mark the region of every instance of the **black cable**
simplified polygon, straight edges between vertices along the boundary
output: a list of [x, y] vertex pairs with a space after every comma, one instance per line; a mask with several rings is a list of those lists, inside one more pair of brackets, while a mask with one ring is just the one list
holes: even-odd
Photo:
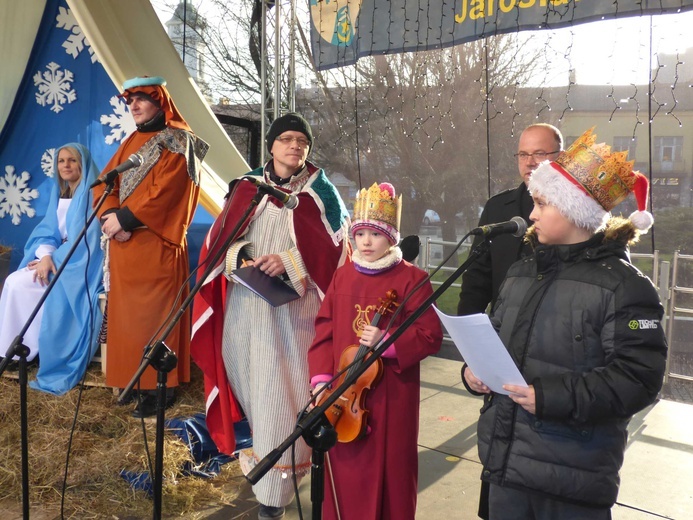
[[[85, 384], [88, 366], [91, 361], [92, 356], [89, 356], [84, 367], [84, 372], [81, 380], [79, 384], [79, 388], [73, 421], [70, 430], [68, 441], [65, 463], [65, 469], [61, 489], [61, 495], [60, 518], [64, 519], [64, 509], [71, 450], [79, 412], [83, 392], [85, 388]], [[84, 271], [84, 283], [87, 293], [87, 299], [89, 307], [89, 341], [87, 345], [90, 349], [94, 339], [94, 316], [95, 310], [92, 301], [88, 275], [91, 258], [91, 251], [89, 246], [88, 235], [88, 227], [83, 237], [87, 253], [87, 259]], [[85, 226], [88, 219], [89, 213], [89, 205], [87, 204], [84, 209], [84, 218]]]

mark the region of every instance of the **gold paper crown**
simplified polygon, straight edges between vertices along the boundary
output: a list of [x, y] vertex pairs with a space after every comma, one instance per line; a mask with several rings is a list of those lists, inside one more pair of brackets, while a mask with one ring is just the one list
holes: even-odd
[[393, 198], [392, 194], [386, 189], [382, 189], [376, 182], [368, 189], [364, 188], [358, 193], [354, 205], [353, 220], [354, 224], [358, 221], [379, 222], [388, 226], [397, 232], [399, 229], [401, 214], [401, 195]]
[[627, 161], [627, 151], [619, 152], [611, 152], [611, 147], [603, 143], [595, 144], [597, 135], [593, 134], [594, 126], [581, 136], [566, 150], [562, 152], [555, 161], [569, 174], [571, 180], [579, 186], [608, 212], [626, 198], [633, 189], [639, 176], [632, 171], [634, 161]]

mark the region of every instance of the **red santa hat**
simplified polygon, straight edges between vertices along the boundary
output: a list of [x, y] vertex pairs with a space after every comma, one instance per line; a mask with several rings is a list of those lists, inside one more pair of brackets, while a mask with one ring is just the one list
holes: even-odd
[[550, 204], [556, 207], [569, 220], [577, 226], [594, 232], [606, 222], [612, 209], [626, 198], [630, 193], [634, 194], [639, 209], [630, 215], [629, 219], [637, 230], [643, 233], [647, 232], [654, 222], [653, 216], [647, 210], [648, 205], [649, 185], [648, 179], [642, 173], [632, 170], [633, 162], [627, 160], [627, 152], [612, 152], [609, 146], [603, 143], [595, 144], [596, 136], [591, 129], [586, 132], [552, 162], [544, 161], [531, 175], [528, 187], [532, 194], [539, 194]]

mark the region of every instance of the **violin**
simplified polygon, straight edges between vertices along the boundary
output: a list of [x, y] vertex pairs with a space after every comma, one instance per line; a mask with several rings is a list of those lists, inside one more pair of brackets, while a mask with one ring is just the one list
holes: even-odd
[[[369, 412], [365, 407], [366, 394], [380, 379], [382, 375], [382, 361], [379, 357], [375, 362], [366, 369], [351, 386], [347, 388], [325, 413], [336, 432], [338, 441], [345, 443], [359, 439], [365, 435], [367, 428], [367, 419]], [[343, 381], [357, 370], [361, 362], [370, 355], [371, 347], [360, 344], [346, 347], [340, 357], [339, 368], [340, 372], [357, 360], [347, 371], [340, 376], [334, 384], [335, 388], [339, 387]], [[381, 318], [399, 304], [396, 303], [397, 295], [396, 290], [388, 290], [384, 298], [379, 298], [380, 305], [370, 325], [377, 326]], [[321, 401], [333, 393], [333, 389], [325, 389]]]

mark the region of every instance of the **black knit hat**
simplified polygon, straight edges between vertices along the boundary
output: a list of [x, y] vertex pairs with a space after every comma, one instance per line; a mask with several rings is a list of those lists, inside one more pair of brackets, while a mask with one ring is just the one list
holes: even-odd
[[307, 138], [309, 142], [309, 154], [312, 147], [313, 141], [313, 137], [310, 125], [302, 116], [297, 113], [291, 112], [274, 120], [270, 127], [266, 137], [267, 150], [271, 151], [275, 139], [283, 133], [287, 131], [295, 131], [303, 133]]

